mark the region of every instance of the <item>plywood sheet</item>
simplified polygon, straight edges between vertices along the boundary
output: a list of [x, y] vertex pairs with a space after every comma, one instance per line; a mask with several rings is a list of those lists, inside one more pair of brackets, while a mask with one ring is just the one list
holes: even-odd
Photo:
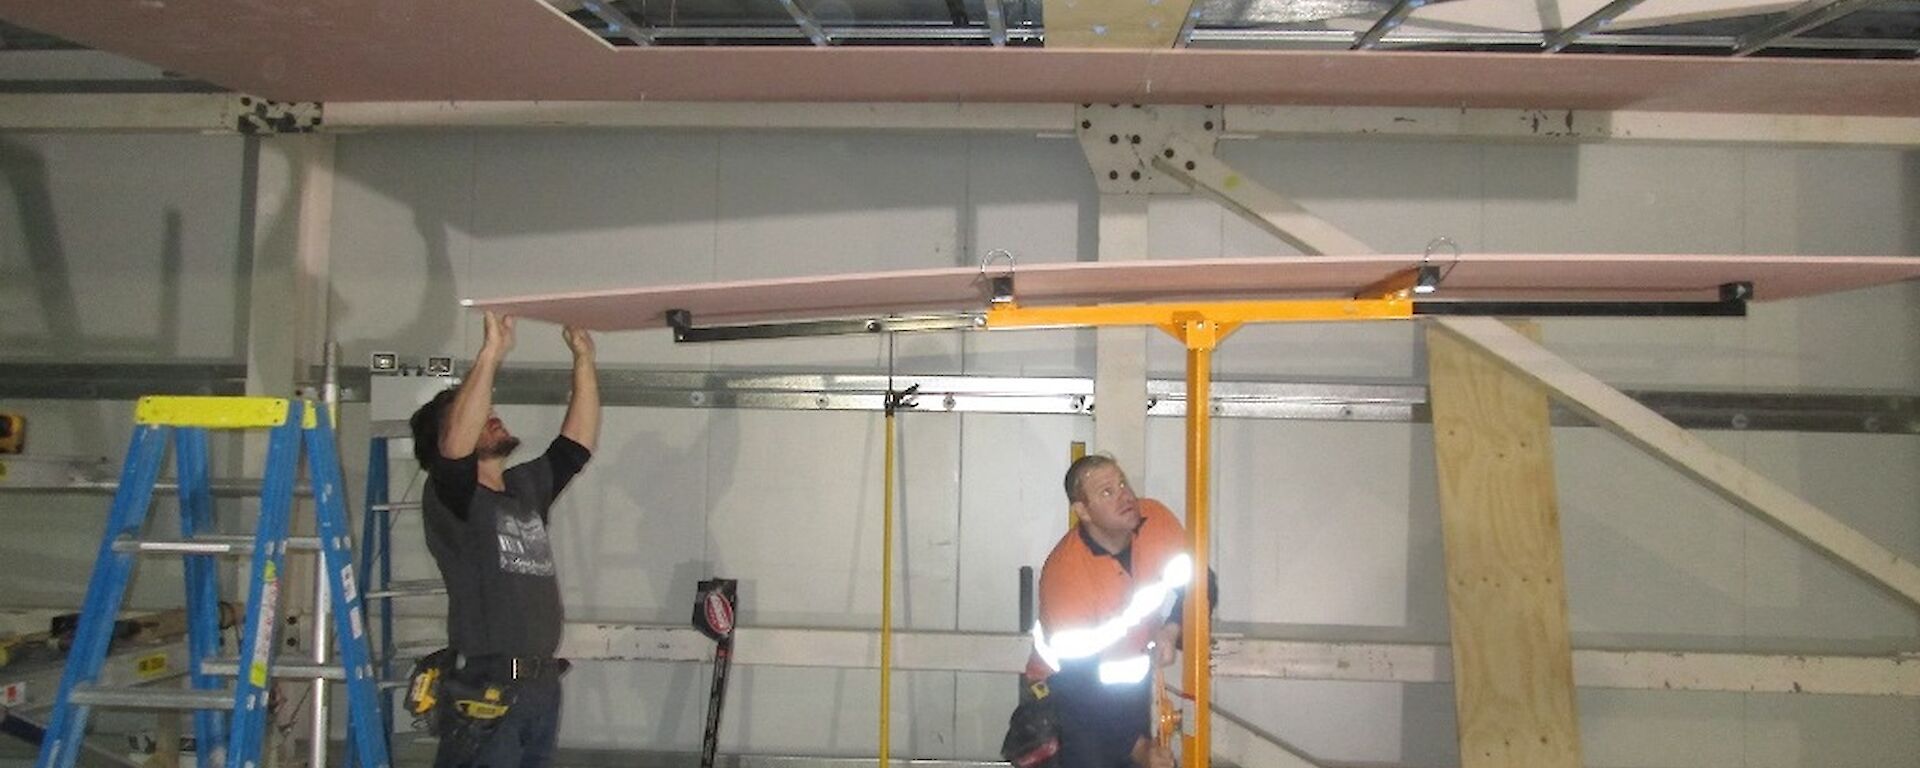
[[1046, 0], [1043, 6], [1046, 25], [1045, 46], [1052, 48], [1115, 48], [1166, 49], [1171, 48], [1192, 4], [1192, 0]]
[[[1920, 257], [1482, 254], [1435, 262], [1447, 269], [1438, 298], [1489, 299], [1707, 300], [1726, 282], [1747, 281], [1755, 284], [1755, 300], [1767, 301], [1835, 292], [1920, 278]], [[664, 327], [667, 310], [686, 309], [703, 325], [902, 313], [931, 313], [983, 310], [987, 305], [987, 283], [976, 268], [948, 268], [632, 288], [466, 300], [469, 306], [602, 331]], [[1421, 256], [1364, 255], [1249, 259], [1061, 263], [1020, 266], [1015, 272], [1016, 298], [1029, 306], [1155, 301], [1342, 296], [1421, 262]]]
[[[1456, 708], [1462, 768], [1579, 768], [1581, 758], [1548, 401], [1544, 391], [1463, 342], [1437, 329], [1427, 333], [1435, 454], [1444, 548]], [[1537, 327], [1529, 325], [1522, 331], [1537, 337]]]

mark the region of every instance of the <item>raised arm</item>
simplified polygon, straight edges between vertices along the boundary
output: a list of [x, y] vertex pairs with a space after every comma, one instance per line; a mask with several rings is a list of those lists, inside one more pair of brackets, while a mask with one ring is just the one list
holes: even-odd
[[512, 317], [502, 317], [491, 311], [485, 313], [485, 334], [481, 349], [446, 414], [439, 439], [440, 455], [449, 459], [462, 459], [474, 452], [491, 413], [494, 382], [500, 365], [514, 342], [514, 322]]
[[569, 326], [562, 329], [563, 337], [573, 354], [571, 397], [560, 433], [592, 452], [597, 449], [597, 437], [600, 429], [601, 413], [600, 395], [598, 391], [594, 341], [588, 331]]

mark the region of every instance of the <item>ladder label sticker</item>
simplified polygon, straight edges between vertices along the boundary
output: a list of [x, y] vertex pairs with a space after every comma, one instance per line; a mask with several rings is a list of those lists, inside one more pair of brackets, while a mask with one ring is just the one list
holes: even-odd
[[272, 649], [278, 592], [277, 569], [275, 562], [268, 561], [262, 571], [262, 590], [255, 630], [256, 635], [252, 655], [253, 661], [249, 668], [249, 683], [256, 687], [265, 687], [268, 676], [268, 658]]
[[6, 684], [0, 691], [0, 707], [13, 708], [23, 705], [27, 698], [27, 684], [23, 680]]
[[163, 652], [159, 652], [138, 658], [135, 662], [136, 675], [143, 679], [151, 679], [163, 675], [169, 670], [170, 664], [167, 654]]
[[351, 635], [353, 639], [360, 639], [364, 633], [360, 611], [348, 611]]
[[353, 573], [353, 567], [351, 564], [340, 569], [340, 573], [343, 586], [342, 591], [343, 600], [350, 604], [357, 596], [356, 588]]

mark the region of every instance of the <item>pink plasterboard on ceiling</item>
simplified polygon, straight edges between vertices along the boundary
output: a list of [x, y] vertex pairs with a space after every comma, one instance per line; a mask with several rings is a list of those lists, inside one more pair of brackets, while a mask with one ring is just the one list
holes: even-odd
[[1686, 56], [1618, 56], [1364, 51], [1116, 50], [952, 47], [609, 47], [538, 0], [465, 0], [455, 9], [405, 0], [150, 0], [146, 2], [60, 2], [0, 0], [0, 18], [256, 96], [283, 101], [443, 101], [584, 100], [588, 101], [1091, 102], [1589, 109], [1781, 114], [1920, 116], [1920, 66], [1910, 61], [1825, 60]]
[[[1824, 294], [1920, 278], [1920, 257], [1888, 257], [1676, 255], [1553, 255], [1477, 254], [1431, 261], [1445, 270], [1440, 297], [1470, 299], [1708, 300], [1716, 297], [1719, 285], [1751, 281], [1755, 300], [1776, 300]], [[935, 313], [985, 310], [988, 285], [980, 269], [945, 268], [616, 289], [468, 300], [471, 307], [602, 331], [660, 328], [669, 310], [688, 310], [697, 324], [709, 325], [901, 313]], [[1367, 255], [1173, 261], [1051, 263], [1022, 266], [1013, 271], [1016, 299], [1030, 306], [1185, 300], [1268, 299], [1349, 296], [1361, 288], [1423, 262], [1420, 255]], [[1007, 274], [995, 267], [988, 274]]]

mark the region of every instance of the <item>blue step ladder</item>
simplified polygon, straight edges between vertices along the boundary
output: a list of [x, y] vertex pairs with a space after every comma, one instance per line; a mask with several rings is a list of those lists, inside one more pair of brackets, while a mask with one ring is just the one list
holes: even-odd
[[[370, 438], [363, 511], [361, 559], [359, 563], [359, 582], [366, 591], [365, 599], [370, 610], [378, 606], [378, 647], [371, 656], [379, 680], [393, 680], [396, 649], [392, 610], [392, 513], [397, 506], [391, 502], [389, 435], [375, 434]], [[392, 699], [399, 689], [385, 691], [378, 701], [383, 733], [392, 733], [395, 703]], [[369, 617], [368, 624], [371, 629], [376, 619]], [[376, 423], [373, 428], [378, 431], [382, 427]]]
[[[363, 597], [369, 613], [368, 626], [376, 640], [370, 641], [377, 677], [382, 680], [392, 680], [405, 670], [397, 669], [398, 662], [407, 657], [396, 641], [393, 601], [397, 599], [446, 595], [446, 590], [440, 578], [398, 581], [393, 578], [393, 528], [396, 513], [421, 510], [422, 504], [418, 499], [392, 498], [394, 452], [389, 448], [394, 440], [411, 440], [410, 426], [406, 420], [385, 421], [371, 421], [360, 558], [359, 581], [365, 591]], [[394, 733], [395, 710], [402, 706], [394, 699], [405, 692], [403, 688], [389, 688], [380, 701], [385, 733]], [[412, 457], [402, 456], [409, 465]]]
[[[36, 768], [73, 768], [94, 707], [192, 710], [201, 768], [260, 768], [267, 719], [268, 685], [273, 676], [275, 636], [290, 517], [303, 444], [317, 523], [322, 572], [328, 581], [337, 650], [347, 689], [349, 751], [362, 768], [389, 768], [387, 742], [378, 711], [377, 692], [353, 570], [349, 528], [331, 418], [323, 403], [262, 397], [146, 397], [136, 405], [134, 431]], [[137, 554], [158, 553], [185, 554], [189, 673], [186, 689], [115, 688], [96, 685]], [[252, 539], [213, 536], [211, 487], [207, 459], [207, 431], [270, 429], [257, 529]], [[234, 683], [230, 690], [205, 667], [218, 661], [219, 610], [215, 555], [251, 551], [246, 604]], [[181, 539], [140, 540], [170, 436], [177, 456]]]

